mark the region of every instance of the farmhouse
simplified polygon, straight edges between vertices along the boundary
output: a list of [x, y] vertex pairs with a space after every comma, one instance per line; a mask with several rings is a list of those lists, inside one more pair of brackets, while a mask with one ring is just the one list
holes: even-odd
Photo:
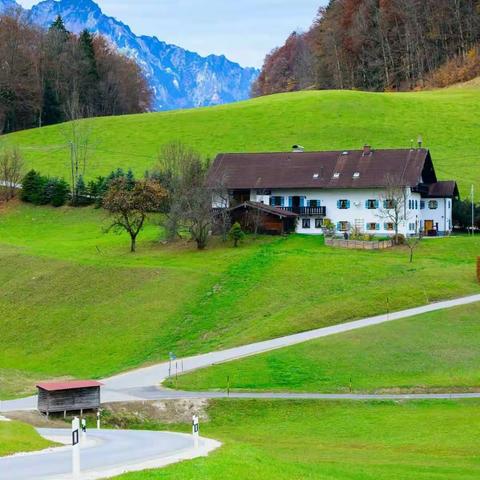
[[260, 230], [275, 233], [292, 231], [292, 214], [295, 218], [293, 231], [306, 234], [322, 234], [327, 217], [333, 224], [337, 234], [342, 235], [353, 230], [378, 236], [393, 235], [397, 227], [400, 234], [412, 236], [420, 232], [432, 236], [449, 234], [452, 229], [452, 202], [459, 194], [456, 181], [438, 181], [429, 150], [423, 148], [376, 150], [367, 145], [362, 150], [346, 151], [305, 152], [302, 147], [295, 146], [292, 152], [272, 153], [238, 153], [217, 155], [209, 174], [209, 186], [214, 189], [213, 207], [217, 209], [230, 209], [234, 218], [238, 219], [239, 211], [246, 213], [241, 219], [247, 227], [253, 217], [251, 212], [259, 209], [263, 210]]

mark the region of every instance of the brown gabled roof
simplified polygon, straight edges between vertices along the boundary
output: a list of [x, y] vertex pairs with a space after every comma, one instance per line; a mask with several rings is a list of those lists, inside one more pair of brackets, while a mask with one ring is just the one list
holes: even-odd
[[246, 209], [250, 208], [257, 209], [269, 214], [277, 216], [281, 218], [295, 218], [299, 216], [299, 215], [293, 212], [272, 206], [257, 202], [247, 201], [243, 203], [229, 209], [231, 211], [243, 208]]
[[459, 198], [459, 192], [457, 184], [455, 181], [438, 181], [438, 182], [428, 185], [428, 193], [425, 197], [434, 198]]
[[362, 150], [344, 152], [336, 151], [289, 153], [245, 153], [221, 154], [217, 156], [210, 170], [208, 184], [213, 187], [220, 185], [230, 189], [307, 188], [367, 188], [384, 187], [390, 178], [401, 179], [401, 183], [406, 186], [417, 186], [423, 173], [425, 183], [433, 183], [437, 181], [429, 151], [425, 149], [391, 149], [389, 150], [373, 150], [367, 154]]

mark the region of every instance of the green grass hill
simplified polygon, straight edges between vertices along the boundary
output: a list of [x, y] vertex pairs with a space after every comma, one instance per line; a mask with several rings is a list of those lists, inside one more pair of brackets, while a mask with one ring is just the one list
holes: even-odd
[[[359, 149], [366, 142], [377, 148], [410, 147], [412, 138], [415, 142], [420, 133], [423, 137], [425, 146], [431, 149], [438, 174], [441, 179], [457, 179], [464, 197], [469, 193], [471, 183], [475, 183], [480, 195], [480, 146], [478, 106], [480, 102], [480, 89], [474, 85], [433, 91], [405, 93], [372, 93], [349, 91], [312, 91], [275, 95], [218, 107], [119, 117], [100, 118], [87, 121], [91, 136], [92, 154], [86, 173], [87, 178], [106, 173], [119, 167], [132, 168], [139, 176], [154, 165], [161, 145], [173, 140], [181, 140], [212, 159], [218, 152], [261, 151], [285, 151], [298, 142], [309, 150]], [[23, 150], [29, 167], [35, 167], [43, 173], [68, 177], [70, 127], [66, 124], [20, 132], [4, 137], [5, 142], [19, 145]]]

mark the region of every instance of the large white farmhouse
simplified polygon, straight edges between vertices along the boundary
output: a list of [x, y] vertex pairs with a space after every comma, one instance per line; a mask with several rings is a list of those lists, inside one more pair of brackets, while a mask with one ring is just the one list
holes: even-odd
[[362, 150], [307, 152], [296, 146], [292, 152], [272, 153], [239, 153], [218, 155], [210, 169], [209, 181], [210, 187], [229, 193], [225, 195], [214, 194], [214, 208], [229, 208], [237, 218], [247, 217], [246, 212], [257, 210], [263, 212], [262, 229], [277, 233], [294, 230], [298, 233], [311, 234], [322, 234], [325, 219], [329, 219], [335, 225], [337, 233], [348, 232], [354, 230], [381, 236], [394, 234], [396, 228], [403, 235], [414, 235], [419, 232], [429, 235], [446, 235], [452, 231], [452, 201], [459, 195], [456, 181], [438, 181], [429, 150], [423, 148], [376, 150], [366, 145]]

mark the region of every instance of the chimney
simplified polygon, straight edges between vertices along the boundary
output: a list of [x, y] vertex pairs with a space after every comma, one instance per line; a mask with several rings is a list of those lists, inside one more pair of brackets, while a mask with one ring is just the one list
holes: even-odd
[[292, 147], [292, 151], [295, 153], [301, 153], [305, 151], [303, 150], [305, 150], [303, 146], [299, 145], [295, 145]]
[[372, 153], [372, 149], [371, 146], [366, 144], [363, 148], [363, 156], [367, 156], [371, 154]]

